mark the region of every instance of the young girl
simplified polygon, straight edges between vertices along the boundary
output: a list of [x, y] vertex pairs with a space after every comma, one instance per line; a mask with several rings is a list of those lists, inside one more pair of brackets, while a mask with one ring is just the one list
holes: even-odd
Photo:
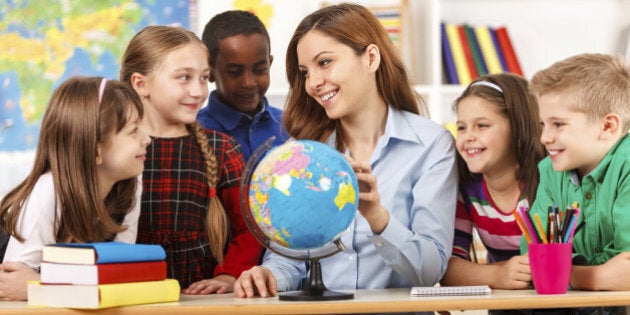
[[179, 280], [185, 294], [225, 293], [233, 291], [233, 281], [245, 270], [256, 264], [260, 258], [261, 247], [249, 231], [243, 220], [240, 205], [239, 184], [244, 166], [244, 160], [238, 144], [233, 138], [219, 132], [202, 129], [196, 121], [196, 115], [208, 96], [208, 79], [209, 75], [208, 52], [204, 44], [191, 32], [178, 27], [160, 26], [149, 26], [138, 33], [130, 42], [124, 54], [120, 76], [123, 81], [130, 83], [141, 97], [147, 116], [143, 122], [153, 139], [148, 151], [144, 174], [141, 213], [139, 221], [138, 242], [161, 244], [167, 252], [168, 276]]
[[[519, 243], [521, 232], [512, 213], [518, 207], [528, 207], [533, 201], [539, 180], [537, 164], [545, 155], [540, 139], [541, 130], [536, 100], [528, 91], [527, 80], [518, 76], [506, 73], [484, 76], [471, 83], [455, 102], [453, 107], [457, 114], [457, 135], [456, 144], [460, 161], [460, 199], [457, 207], [453, 253], [441, 285], [486, 285], [498, 289], [523, 289], [529, 285], [531, 278], [528, 257], [520, 256]], [[477, 229], [480, 237], [487, 250], [487, 265], [473, 262], [469, 253], [471, 247], [473, 226]]]
[[55, 90], [44, 115], [33, 169], [26, 179], [4, 197], [0, 205], [0, 227], [10, 235], [0, 274], [0, 299], [26, 300], [26, 280], [39, 279], [38, 271], [42, 258], [42, 247], [47, 244], [61, 242], [93, 242], [111, 240], [133, 243], [136, 239], [140, 192], [141, 188], [137, 178], [143, 171], [146, 149], [151, 139], [138, 128], [143, 115], [142, 102], [132, 88], [121, 82], [95, 78], [75, 77], [67, 80]]
[[[295, 138], [322, 141], [348, 155], [361, 187], [359, 207], [355, 220], [341, 238], [346, 250], [320, 261], [325, 286], [333, 290], [431, 286], [438, 282], [445, 270], [452, 246], [457, 184], [455, 151], [451, 135], [437, 124], [419, 115], [422, 104], [410, 84], [403, 64], [395, 48], [377, 18], [361, 5], [341, 4], [321, 9], [304, 18], [296, 30], [289, 44], [287, 54], [287, 72], [290, 88], [284, 120], [288, 133]], [[305, 262], [286, 259], [267, 251], [262, 265], [243, 273], [235, 285], [235, 295], [241, 297], [253, 297], [256, 292], [262, 296], [274, 295], [276, 291], [297, 290], [307, 273]]]

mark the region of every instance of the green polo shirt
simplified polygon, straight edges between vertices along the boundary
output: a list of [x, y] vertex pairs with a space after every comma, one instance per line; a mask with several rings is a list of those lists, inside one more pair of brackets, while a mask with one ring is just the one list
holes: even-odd
[[[578, 202], [581, 210], [579, 221], [585, 221], [584, 226], [574, 235], [573, 242], [574, 255], [580, 255], [585, 257], [588, 265], [599, 265], [604, 263], [621, 252], [630, 250], [630, 136], [626, 135], [615, 144], [595, 169], [580, 181], [574, 171], [557, 172], [553, 170], [551, 159], [547, 157], [539, 163], [540, 181], [536, 198], [530, 211], [532, 216], [538, 212], [546, 227], [548, 205], [558, 205], [560, 209], [565, 209], [574, 202]], [[527, 250], [525, 238], [521, 238], [521, 252], [526, 254]]]

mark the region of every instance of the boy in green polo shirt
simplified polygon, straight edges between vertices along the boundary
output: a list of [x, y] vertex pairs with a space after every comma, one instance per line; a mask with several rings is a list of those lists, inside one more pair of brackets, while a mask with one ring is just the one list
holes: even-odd
[[[549, 156], [539, 163], [540, 181], [536, 198], [531, 209], [533, 215], [538, 212], [546, 225], [548, 205], [557, 205], [562, 208], [578, 202], [581, 209], [579, 221], [585, 221], [583, 227], [575, 233], [573, 241], [574, 261], [571, 277], [571, 288], [583, 290], [630, 290], [630, 197], [630, 138], [627, 131], [630, 126], [630, 70], [623, 60], [613, 56], [598, 54], [582, 54], [562, 60], [535, 74], [531, 81], [530, 87], [538, 99], [540, 118], [543, 129], [541, 139]], [[522, 238], [521, 247], [523, 252], [527, 250], [526, 243]]]

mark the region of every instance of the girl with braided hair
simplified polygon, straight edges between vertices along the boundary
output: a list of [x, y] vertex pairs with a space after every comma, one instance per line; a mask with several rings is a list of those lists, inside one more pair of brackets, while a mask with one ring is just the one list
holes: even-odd
[[140, 31], [129, 43], [122, 59], [120, 79], [131, 84], [142, 100], [146, 114], [143, 123], [152, 138], [152, 143], [147, 149], [147, 158], [143, 175], [143, 188], [140, 219], [138, 226], [138, 243], [161, 244], [167, 252], [168, 277], [178, 279], [185, 294], [202, 294], [231, 292], [235, 280], [241, 272], [255, 265], [259, 259], [261, 248], [249, 231], [241, 215], [239, 195], [239, 184], [245, 162], [239, 145], [233, 138], [221, 133], [201, 128], [196, 121], [196, 115], [208, 96], [208, 81], [209, 75], [208, 52], [205, 46], [195, 34], [182, 28], [169, 26], [149, 26]]

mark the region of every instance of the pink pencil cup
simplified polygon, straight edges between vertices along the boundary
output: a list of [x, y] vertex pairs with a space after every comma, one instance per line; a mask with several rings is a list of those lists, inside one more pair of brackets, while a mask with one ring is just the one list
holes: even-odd
[[572, 243], [560, 243], [546, 244], [540, 243], [538, 244], [529, 244], [528, 246], [530, 267], [535, 290], [539, 294], [565, 294], [569, 286], [572, 266]]

